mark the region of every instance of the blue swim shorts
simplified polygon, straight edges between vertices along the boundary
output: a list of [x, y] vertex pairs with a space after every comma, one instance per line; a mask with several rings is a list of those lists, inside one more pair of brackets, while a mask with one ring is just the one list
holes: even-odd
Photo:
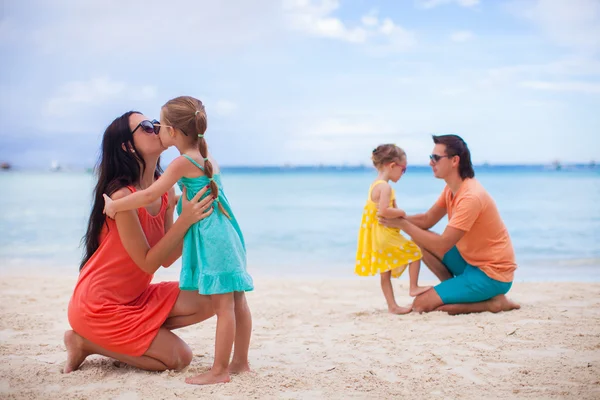
[[488, 277], [482, 270], [467, 263], [461, 255], [456, 247], [452, 247], [444, 256], [442, 261], [454, 277], [442, 282], [434, 287], [444, 304], [454, 304], [479, 302], [487, 300], [501, 294], [506, 294], [512, 286], [512, 282], [502, 282]]

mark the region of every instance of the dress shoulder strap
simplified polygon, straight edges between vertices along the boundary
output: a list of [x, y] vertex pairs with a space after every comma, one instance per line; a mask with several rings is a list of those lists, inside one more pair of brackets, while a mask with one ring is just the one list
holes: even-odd
[[371, 184], [368, 195], [369, 200], [371, 200], [371, 195], [374, 188], [378, 185], [384, 183], [388, 183], [384, 180], [377, 180]]
[[204, 168], [192, 158], [189, 156], [185, 154], [182, 155], [182, 156], [187, 159], [197, 167], [201, 170], [204, 171]]

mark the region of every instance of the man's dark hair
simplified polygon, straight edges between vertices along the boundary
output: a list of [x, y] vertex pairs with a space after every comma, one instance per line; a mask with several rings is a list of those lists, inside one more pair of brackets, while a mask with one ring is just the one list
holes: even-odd
[[469, 149], [465, 141], [459, 135], [433, 135], [432, 137], [435, 144], [442, 144], [446, 146], [446, 153], [449, 157], [458, 156], [459, 158], [459, 174], [462, 179], [473, 178], [475, 174], [471, 160], [471, 157]]

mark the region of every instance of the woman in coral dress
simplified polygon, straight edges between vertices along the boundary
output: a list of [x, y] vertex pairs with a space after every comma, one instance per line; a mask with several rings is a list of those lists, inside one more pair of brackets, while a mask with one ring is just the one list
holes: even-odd
[[140, 113], [128, 112], [111, 123], [104, 133], [93, 206], [85, 238], [85, 255], [80, 268], [80, 274], [68, 307], [68, 319], [73, 330], [65, 332], [65, 342], [68, 358], [63, 372], [68, 373], [78, 368], [88, 355], [101, 354], [142, 369], [156, 371], [185, 368], [192, 360], [192, 351], [172, 330], [208, 319], [213, 315], [210, 299], [196, 292], [180, 292], [178, 282], [151, 283], [155, 271], [162, 266], [168, 267], [181, 256], [183, 238], [189, 227], [212, 212], [211, 196], [198, 201], [206, 190], [200, 192], [190, 201], [183, 195], [182, 213], [173, 224], [173, 211], [177, 201], [173, 189], [145, 208], [118, 213], [113, 221], [103, 215], [103, 192], [115, 199], [122, 198], [136, 191], [150, 186], [160, 174], [159, 157], [164, 149], [155, 131], [154, 121], [150, 121]]

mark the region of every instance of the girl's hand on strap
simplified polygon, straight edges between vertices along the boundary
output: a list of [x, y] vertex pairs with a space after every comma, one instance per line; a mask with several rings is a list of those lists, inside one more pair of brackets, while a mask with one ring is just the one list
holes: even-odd
[[114, 219], [116, 212], [114, 209], [113, 205], [113, 201], [110, 197], [103, 193], [103, 197], [105, 202], [104, 210], [103, 211], [109, 218]]
[[214, 199], [212, 196], [207, 196], [199, 202], [199, 200], [209, 189], [208, 185], [198, 192], [191, 200], [187, 200], [186, 191], [185, 186], [182, 191], [182, 214], [178, 217], [190, 225], [190, 226], [199, 221], [209, 216], [214, 211], [212, 206]]

